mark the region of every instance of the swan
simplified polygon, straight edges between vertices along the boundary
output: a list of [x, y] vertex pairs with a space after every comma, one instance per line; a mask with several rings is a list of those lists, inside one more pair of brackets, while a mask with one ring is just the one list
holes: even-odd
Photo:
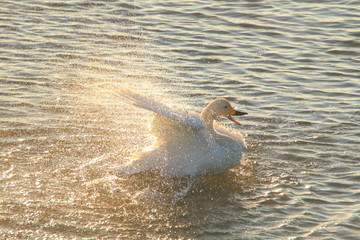
[[218, 98], [207, 104], [200, 114], [195, 113], [183, 110], [176, 110], [158, 101], [132, 89], [124, 88], [114, 90], [116, 96], [134, 106], [154, 112], [155, 114], [152, 121], [150, 131], [156, 138], [156, 142], [152, 149], [134, 155], [129, 162], [124, 165], [112, 168], [112, 172], [116, 175], [124, 177], [144, 171], [156, 169], [165, 175], [177, 177], [222, 173], [237, 166], [240, 162], [245, 145], [245, 141], [241, 133], [229, 130], [215, 121], [220, 117], [224, 117], [239, 125], [241, 124], [231, 116], [245, 116], [247, 113], [235, 110], [225, 98]]

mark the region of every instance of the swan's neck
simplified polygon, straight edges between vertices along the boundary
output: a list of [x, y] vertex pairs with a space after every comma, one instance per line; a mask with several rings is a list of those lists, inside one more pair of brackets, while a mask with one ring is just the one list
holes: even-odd
[[238, 142], [228, 135], [215, 130], [214, 126], [214, 122], [219, 116], [219, 114], [218, 114], [211, 109], [211, 108], [207, 107], [201, 112], [200, 117], [204, 120], [205, 124], [205, 129], [206, 129], [213, 134], [212, 135], [217, 143], [221, 146], [225, 147], [227, 149], [231, 149], [232, 154], [236, 156], [237, 156], [242, 153], [241, 152], [241, 147]]
[[222, 133], [215, 130], [214, 125], [215, 120], [218, 118], [218, 115], [214, 113], [211, 109], [207, 109], [205, 108], [202, 112], [200, 116], [204, 120], [205, 124], [205, 129], [212, 133], [212, 135], [218, 144], [220, 145], [231, 149], [234, 144], [234, 139]]
[[210, 131], [214, 131], [213, 124], [214, 120], [218, 119], [217, 118], [217, 116], [210, 108], [206, 107], [201, 113], [200, 115], [203, 120], [205, 124], [205, 128]]

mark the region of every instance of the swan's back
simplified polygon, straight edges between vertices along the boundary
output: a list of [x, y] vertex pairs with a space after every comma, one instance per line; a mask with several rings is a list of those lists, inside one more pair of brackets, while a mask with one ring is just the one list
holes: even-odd
[[196, 129], [180, 124], [175, 121], [163, 116], [155, 116], [152, 125], [152, 130], [156, 135], [157, 139], [156, 150], [162, 159], [157, 159], [155, 164], [160, 164], [162, 172], [167, 175], [175, 176], [196, 175], [213, 173], [211, 174], [221, 173], [239, 164], [242, 154], [244, 143], [242, 135], [231, 131], [219, 124], [214, 125], [217, 135], [205, 129]]

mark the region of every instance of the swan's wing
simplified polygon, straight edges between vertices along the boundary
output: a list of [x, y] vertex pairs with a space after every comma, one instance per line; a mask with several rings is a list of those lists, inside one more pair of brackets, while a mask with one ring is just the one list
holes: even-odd
[[131, 89], [125, 88], [119, 88], [115, 90], [116, 96], [127, 101], [128, 102], [133, 105], [148, 110], [180, 122], [186, 125], [196, 129], [200, 129], [204, 128], [204, 122], [199, 115], [193, 113], [185, 112], [181, 112], [173, 109], [162, 103], [142, 94], [135, 91]]

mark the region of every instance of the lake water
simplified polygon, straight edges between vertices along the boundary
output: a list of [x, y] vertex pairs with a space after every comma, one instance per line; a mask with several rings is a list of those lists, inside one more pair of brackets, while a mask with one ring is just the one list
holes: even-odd
[[[0, 239], [360, 239], [360, 1], [343, 0], [320, 3], [316, 1], [199, 1], [96, 1], [4, 0], [0, 7]], [[126, 163], [130, 155], [154, 143], [147, 127], [153, 114], [124, 104], [113, 96], [111, 89], [122, 86], [132, 87], [172, 106], [198, 111], [209, 101], [217, 97], [227, 97], [236, 108], [250, 113], [240, 119], [242, 126], [237, 126], [226, 120], [222, 121], [227, 127], [241, 131], [247, 138], [247, 148], [241, 165], [224, 174], [198, 177], [185, 196], [181, 194], [188, 179], [169, 178], [152, 172], [120, 179], [110, 173], [108, 169]]]

